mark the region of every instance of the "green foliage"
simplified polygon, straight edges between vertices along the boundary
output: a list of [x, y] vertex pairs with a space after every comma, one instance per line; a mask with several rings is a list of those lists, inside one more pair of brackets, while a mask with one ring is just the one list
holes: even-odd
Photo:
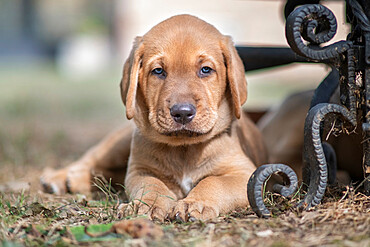
[[5, 247], [21, 247], [24, 246], [18, 243], [14, 243], [16, 242], [2, 240], [1, 242], [0, 240], [0, 246]]
[[[112, 233], [109, 234], [104, 236], [98, 237], [91, 237], [86, 234], [84, 230], [86, 228], [83, 226], [74, 226], [76, 227], [71, 227], [70, 230], [71, 233], [78, 242], [83, 242], [104, 241], [109, 241], [120, 237], [120, 235]], [[106, 224], [90, 225], [87, 229], [89, 233], [96, 234], [98, 234], [109, 231], [113, 224], [109, 223], [110, 224]]]

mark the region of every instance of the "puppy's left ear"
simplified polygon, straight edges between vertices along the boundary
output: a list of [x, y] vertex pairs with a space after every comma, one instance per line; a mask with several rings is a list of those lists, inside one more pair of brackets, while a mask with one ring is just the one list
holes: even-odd
[[123, 71], [123, 76], [120, 84], [121, 90], [121, 94], [122, 100], [126, 107], [126, 115], [128, 119], [132, 119], [135, 113], [136, 95], [137, 90], [138, 86], [139, 72], [141, 65], [142, 55], [143, 57], [144, 46], [142, 43], [142, 37], [136, 37], [130, 54], [128, 58], [125, 63]]
[[240, 119], [241, 113], [241, 107], [245, 102], [247, 98], [247, 82], [245, 77], [245, 73], [244, 66], [236, 50], [232, 41], [231, 37], [225, 35], [221, 43], [221, 47], [223, 54], [225, 62], [227, 77], [228, 84], [230, 88], [231, 92], [234, 109], [235, 116]]

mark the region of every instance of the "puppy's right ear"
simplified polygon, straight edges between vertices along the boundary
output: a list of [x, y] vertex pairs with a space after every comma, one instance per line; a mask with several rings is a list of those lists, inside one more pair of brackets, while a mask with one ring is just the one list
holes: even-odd
[[131, 51], [129, 56], [125, 63], [123, 70], [123, 75], [120, 86], [121, 88], [121, 94], [122, 100], [126, 107], [126, 115], [128, 119], [132, 119], [135, 114], [136, 94], [138, 86], [138, 77], [142, 59], [144, 48], [142, 41], [142, 37], [136, 37]]

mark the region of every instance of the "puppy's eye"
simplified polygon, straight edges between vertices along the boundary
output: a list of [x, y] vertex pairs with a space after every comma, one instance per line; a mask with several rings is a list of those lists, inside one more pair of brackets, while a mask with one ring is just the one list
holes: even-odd
[[201, 77], [205, 77], [209, 75], [213, 70], [213, 69], [207, 66], [205, 66], [201, 68], [199, 72], [199, 76]]
[[205, 74], [210, 73], [212, 69], [210, 67], [206, 66], [201, 68], [201, 72]]
[[154, 75], [158, 76], [159, 78], [164, 79], [166, 77], [166, 73], [163, 68], [158, 67], [158, 68], [153, 69], [151, 73]]
[[159, 75], [163, 73], [165, 71], [161, 68], [156, 68], [151, 72], [154, 74], [155, 74]]

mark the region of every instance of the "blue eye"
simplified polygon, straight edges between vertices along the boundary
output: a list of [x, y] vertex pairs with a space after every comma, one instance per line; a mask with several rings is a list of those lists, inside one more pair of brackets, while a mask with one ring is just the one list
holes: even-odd
[[160, 75], [164, 73], [164, 70], [161, 68], [156, 68], [152, 70], [152, 73], [158, 75]]
[[154, 69], [150, 72], [154, 75], [163, 80], [164, 79], [165, 79], [167, 75], [163, 68], [162, 68], [159, 67]]
[[201, 73], [206, 74], [210, 73], [212, 70], [210, 67], [206, 66], [201, 68]]

